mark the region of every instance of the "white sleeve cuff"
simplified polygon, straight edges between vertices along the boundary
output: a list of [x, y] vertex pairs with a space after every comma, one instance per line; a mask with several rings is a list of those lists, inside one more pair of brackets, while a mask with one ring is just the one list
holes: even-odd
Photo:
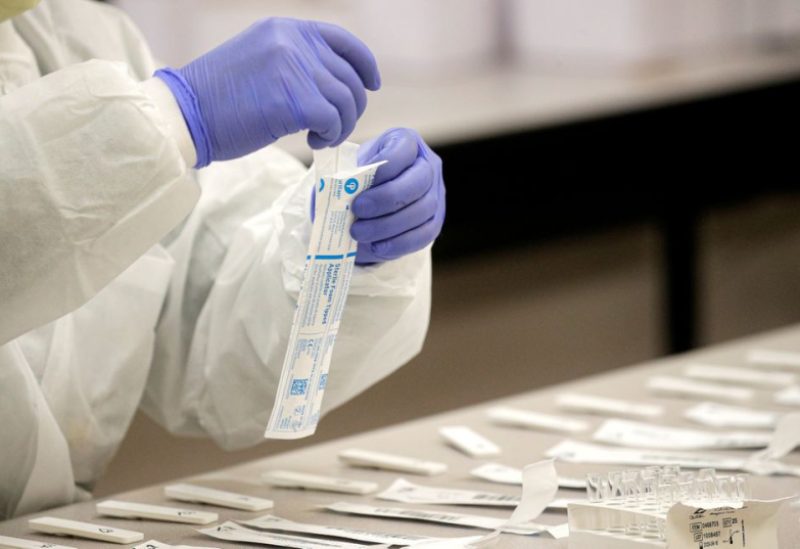
[[187, 126], [180, 108], [168, 86], [160, 78], [154, 77], [140, 84], [142, 91], [155, 103], [177, 144], [183, 159], [189, 167], [194, 167], [197, 162], [197, 155], [193, 140]]

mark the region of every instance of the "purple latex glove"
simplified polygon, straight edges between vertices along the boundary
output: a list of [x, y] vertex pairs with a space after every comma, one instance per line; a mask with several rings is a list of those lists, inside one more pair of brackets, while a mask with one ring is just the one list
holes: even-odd
[[161, 69], [155, 73], [171, 88], [181, 109], [197, 150], [197, 167], [203, 167], [213, 161], [237, 158], [264, 147], [282, 137], [305, 129], [309, 129], [308, 142], [312, 148], [336, 146], [345, 140], [366, 108], [366, 89], [377, 90], [380, 86], [380, 78], [375, 58], [365, 44], [347, 31], [332, 24], [283, 18], [271, 18], [258, 22], [239, 35], [180, 69]]
[[357, 264], [371, 264], [399, 258], [422, 249], [432, 243], [441, 231], [445, 216], [445, 189], [442, 170], [442, 160], [427, 145], [416, 131], [403, 128], [388, 130], [379, 137], [362, 145], [359, 151], [359, 164], [364, 165], [384, 160], [388, 162], [379, 167], [372, 187], [361, 194], [354, 200], [352, 210], [357, 219], [351, 229], [351, 234], [359, 243], [356, 260]]

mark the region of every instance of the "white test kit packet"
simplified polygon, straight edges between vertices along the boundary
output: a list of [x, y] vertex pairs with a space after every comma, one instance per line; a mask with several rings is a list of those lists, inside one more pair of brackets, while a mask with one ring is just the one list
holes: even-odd
[[791, 386], [775, 393], [773, 398], [775, 403], [788, 406], [800, 406], [800, 386]]
[[189, 484], [173, 484], [165, 486], [164, 491], [166, 497], [180, 501], [213, 505], [228, 508], [247, 511], [260, 511], [271, 509], [274, 505], [272, 501], [267, 499]]
[[107, 500], [97, 504], [96, 508], [98, 515], [121, 518], [140, 519], [145, 519], [168, 522], [191, 524], [209, 524], [218, 520], [218, 513], [192, 510], [188, 509], [112, 500]]
[[[523, 471], [520, 469], [496, 463], [486, 463], [471, 470], [470, 474], [474, 477], [494, 483], [521, 486], [523, 483]], [[584, 490], [587, 482], [583, 479], [564, 477], [559, 475], [557, 480], [559, 488]]]
[[765, 349], [750, 349], [747, 354], [747, 359], [748, 363], [760, 366], [774, 367], [780, 369], [793, 370], [795, 371], [800, 370], [800, 353], [796, 352]]
[[372, 468], [414, 474], [430, 476], [441, 474], [447, 471], [448, 466], [443, 463], [422, 460], [410, 457], [353, 448], [340, 451], [338, 455], [339, 460], [351, 466]]
[[324, 507], [330, 511], [341, 514], [348, 514], [378, 518], [383, 518], [427, 522], [491, 530], [499, 530], [503, 532], [521, 535], [535, 535], [547, 531], [547, 525], [531, 524], [505, 526], [506, 519], [486, 516], [445, 511], [432, 511], [421, 509], [379, 506], [346, 502], [337, 502]]
[[118, 544], [131, 544], [145, 539], [143, 533], [101, 525], [53, 517], [40, 517], [29, 520], [28, 525], [31, 530], [54, 535], [69, 536]]
[[685, 411], [684, 417], [696, 423], [711, 427], [724, 428], [772, 429], [776, 426], [780, 414], [765, 410], [759, 410], [711, 402], [702, 402]]
[[659, 395], [689, 398], [706, 398], [716, 400], [741, 402], [753, 400], [754, 395], [753, 390], [740, 387], [734, 387], [722, 384], [703, 382], [686, 378], [667, 376], [655, 376], [647, 380], [647, 388], [652, 392]]
[[684, 375], [691, 378], [725, 383], [749, 385], [759, 387], [782, 387], [793, 384], [798, 380], [795, 374], [783, 372], [769, 372], [750, 369], [706, 364], [690, 364], [684, 368]]
[[660, 426], [626, 420], [610, 419], [603, 422], [593, 436], [594, 440], [611, 444], [635, 448], [679, 450], [728, 449], [743, 449], [764, 448], [769, 444], [772, 437], [771, 433], [738, 431], [730, 432], [717, 432]]
[[275, 470], [262, 473], [262, 480], [274, 486], [340, 493], [364, 495], [377, 491], [378, 486], [375, 482], [353, 480], [344, 478], [324, 476], [284, 470]]
[[348, 542], [275, 533], [253, 530], [229, 521], [219, 525], [197, 530], [199, 532], [215, 539], [233, 542], [282, 547], [297, 549], [364, 549], [365, 545]]
[[571, 393], [567, 393], [556, 396], [556, 405], [561, 409], [568, 412], [641, 418], [655, 418], [663, 415], [664, 411], [662, 406], [632, 402], [618, 399]]
[[398, 534], [390, 534], [353, 529], [294, 522], [274, 515], [265, 515], [258, 518], [245, 521], [236, 521], [240, 524], [249, 527], [263, 530], [332, 537], [364, 542], [404, 546], [410, 546], [442, 539], [438, 538]]
[[489, 418], [494, 424], [538, 430], [569, 433], [576, 433], [588, 430], [589, 426], [587, 422], [566, 417], [506, 407], [496, 407], [488, 409], [487, 413]]
[[439, 429], [440, 435], [452, 446], [471, 457], [478, 458], [496, 456], [501, 453], [500, 447], [474, 430], [466, 426], [447, 426]]
[[346, 142], [337, 148], [314, 151], [314, 163], [316, 174], [315, 220], [312, 227], [303, 278], [273, 408], [265, 432], [265, 438], [292, 439], [307, 437], [314, 433], [319, 420], [335, 340], [345, 305], [355, 262], [358, 243], [351, 237], [350, 230], [354, 220], [351, 208], [353, 200], [372, 185], [375, 172], [381, 162], [357, 168], [358, 145]]
[[728, 471], [742, 471], [760, 475], [787, 475], [800, 477], [800, 467], [778, 461], [757, 459], [757, 454], [745, 457], [707, 453], [666, 450], [657, 450], [611, 447], [571, 440], [567, 439], [557, 444], [546, 452], [547, 456], [561, 461], [573, 463], [638, 466], [665, 465], [677, 465], [689, 469], [711, 468]]
[[43, 542], [23, 539], [5, 536], [0, 536], [0, 549], [77, 549], [74, 547], [61, 545], [57, 545], [47, 542]]

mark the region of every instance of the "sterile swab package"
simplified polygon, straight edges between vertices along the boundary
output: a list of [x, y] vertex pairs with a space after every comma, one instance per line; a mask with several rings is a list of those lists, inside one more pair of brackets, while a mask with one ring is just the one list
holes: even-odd
[[333, 349], [345, 304], [357, 250], [357, 243], [349, 233], [354, 220], [351, 208], [352, 202], [359, 194], [371, 186], [379, 163], [357, 168], [357, 144], [346, 143], [337, 148], [315, 151], [314, 158], [316, 189], [315, 214], [301, 288], [274, 405], [265, 434], [265, 438], [294, 439], [313, 435], [318, 423]]

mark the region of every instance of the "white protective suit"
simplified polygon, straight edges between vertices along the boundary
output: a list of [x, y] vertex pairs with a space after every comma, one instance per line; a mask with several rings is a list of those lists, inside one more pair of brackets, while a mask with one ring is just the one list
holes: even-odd
[[[192, 144], [176, 104], [164, 86], [148, 80], [156, 67], [141, 35], [117, 9], [87, 0], [44, 0], [38, 7], [0, 25], [0, 337], [0, 519], [74, 501], [90, 489], [113, 456], [138, 406], [174, 434], [211, 437], [227, 449], [260, 442], [272, 406], [300, 284], [309, 230], [310, 171], [274, 146], [237, 161], [217, 164], [195, 174]], [[428, 250], [380, 266], [357, 268], [334, 354], [326, 397], [326, 411], [337, 406], [401, 366], [420, 350], [426, 332], [430, 301], [430, 262]]]

